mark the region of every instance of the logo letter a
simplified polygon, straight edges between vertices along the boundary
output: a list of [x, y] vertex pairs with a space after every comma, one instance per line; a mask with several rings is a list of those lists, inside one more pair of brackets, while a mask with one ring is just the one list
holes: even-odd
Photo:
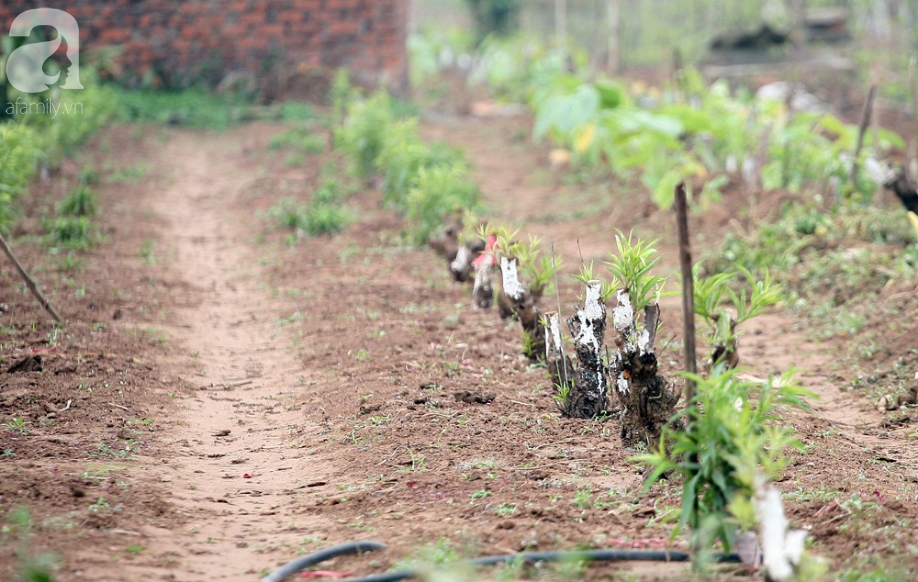
[[25, 93], [37, 93], [47, 90], [50, 85], [58, 81], [61, 73], [51, 76], [45, 75], [42, 70], [43, 63], [60, 47], [62, 37], [67, 40], [67, 58], [71, 64], [62, 89], [83, 89], [79, 76], [79, 27], [74, 17], [64, 11], [50, 8], [39, 8], [23, 12], [13, 20], [10, 30], [9, 36], [28, 37], [34, 28], [42, 25], [55, 27], [59, 36], [51, 41], [28, 44], [15, 49], [8, 57], [6, 67], [7, 77], [14, 88]]

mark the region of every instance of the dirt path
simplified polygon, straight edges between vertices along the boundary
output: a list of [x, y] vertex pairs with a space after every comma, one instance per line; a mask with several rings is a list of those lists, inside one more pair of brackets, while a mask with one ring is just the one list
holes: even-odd
[[253, 176], [238, 166], [239, 142], [222, 136], [175, 133], [154, 162], [176, 176], [171, 185], [152, 201], [152, 209], [166, 220], [157, 248], [165, 248], [174, 275], [188, 284], [192, 300], [175, 314], [178, 324], [168, 331], [169, 339], [185, 354], [174, 363], [180, 376], [198, 389], [183, 401], [170, 438], [175, 457], [163, 459], [162, 480], [172, 492], [174, 501], [189, 520], [183, 530], [151, 532], [150, 553], [153, 558], [166, 558], [177, 568], [171, 569], [175, 580], [254, 580], [256, 573], [273, 564], [272, 551], [286, 548], [280, 559], [288, 559], [301, 535], [297, 526], [284, 516], [285, 493], [305, 484], [322, 470], [313, 464], [307, 467], [294, 450], [301, 419], [283, 405], [295, 396], [302, 366], [287, 353], [278, 330], [257, 250], [252, 243], [254, 230], [233, 209], [234, 198]]

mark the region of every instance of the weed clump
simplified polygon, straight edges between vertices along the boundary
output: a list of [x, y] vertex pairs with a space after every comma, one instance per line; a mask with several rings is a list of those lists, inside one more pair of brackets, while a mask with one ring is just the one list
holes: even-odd
[[52, 245], [73, 249], [86, 249], [96, 244], [90, 220], [84, 216], [61, 216], [48, 223], [47, 228]]
[[92, 217], [96, 215], [98, 211], [98, 205], [97, 198], [93, 191], [86, 186], [79, 186], [60, 202], [58, 206], [58, 214], [61, 216]]
[[412, 226], [411, 236], [416, 244], [423, 244], [430, 240], [431, 236], [441, 227], [446, 216], [457, 210], [474, 208], [478, 204], [479, 190], [470, 179], [470, 170], [467, 165], [458, 163], [446, 166], [423, 167], [418, 170], [416, 184], [408, 193], [406, 201], [407, 208], [406, 217]]
[[325, 170], [325, 175], [308, 203], [303, 204], [289, 198], [283, 199], [269, 210], [268, 214], [281, 227], [294, 231], [294, 241], [304, 234], [311, 237], [327, 234], [334, 234], [345, 230], [354, 219], [354, 212], [343, 204], [346, 196], [340, 183]]

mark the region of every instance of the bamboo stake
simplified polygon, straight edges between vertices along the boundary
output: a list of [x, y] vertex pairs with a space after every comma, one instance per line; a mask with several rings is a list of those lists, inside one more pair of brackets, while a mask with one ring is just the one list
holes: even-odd
[[[697, 373], [695, 335], [695, 316], [692, 261], [688, 225], [688, 215], [686, 194], [684, 182], [676, 186], [675, 197], [675, 205], [677, 217], [681, 269], [683, 282], [683, 304], [685, 360], [686, 371], [692, 374]], [[686, 402], [691, 402], [695, 396], [695, 383], [693, 379], [687, 377], [685, 394]]]
[[858, 158], [863, 147], [864, 136], [870, 123], [876, 90], [876, 84], [871, 84], [862, 112], [858, 135], [850, 176], [850, 182], [853, 189], [856, 185], [856, 181], [859, 168]]
[[22, 266], [15, 256], [2, 235], [0, 235], [0, 245], [7, 256], [10, 259], [29, 288], [41, 305], [52, 317], [57, 324], [62, 324], [63, 320], [53, 307], [46, 299], [35, 282]]

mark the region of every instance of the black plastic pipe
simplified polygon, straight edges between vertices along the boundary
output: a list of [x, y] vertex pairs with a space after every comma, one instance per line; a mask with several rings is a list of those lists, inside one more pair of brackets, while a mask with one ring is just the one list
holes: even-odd
[[[642, 561], [665, 562], [688, 562], [691, 558], [687, 552], [667, 550], [621, 550], [602, 549], [598, 550], [582, 550], [527, 552], [486, 557], [455, 563], [459, 566], [490, 566], [518, 561], [534, 563], [539, 562], [552, 562], [574, 559], [592, 562]], [[280, 568], [265, 578], [260, 582], [280, 582], [306, 568], [338, 556], [379, 550], [387, 547], [383, 543], [371, 541], [358, 541], [345, 543], [304, 556]], [[342, 582], [395, 582], [416, 577], [420, 574], [416, 571], [399, 571], [348, 579]], [[736, 554], [714, 553], [711, 557], [712, 561], [720, 563], [736, 563], [741, 561]]]

